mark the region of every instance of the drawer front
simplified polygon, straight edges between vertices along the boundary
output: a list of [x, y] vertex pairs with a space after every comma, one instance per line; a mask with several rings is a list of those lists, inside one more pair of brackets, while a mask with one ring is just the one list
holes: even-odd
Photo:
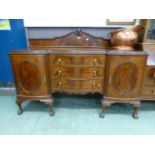
[[66, 78], [64, 77], [77, 78], [103, 78], [104, 74], [104, 68], [102, 67], [86, 67], [88, 68], [80, 67], [82, 68], [78, 67], [60, 67], [54, 66], [56, 67], [51, 67], [51, 77], [55, 77], [59, 78], [57, 77], [61, 78], [59, 77]]
[[102, 80], [85, 80], [87, 81], [82, 81], [82, 85], [81, 83], [82, 87], [82, 89], [85, 90], [85, 89], [88, 90], [86, 89], [97, 90], [102, 90], [103, 86], [103, 84]]
[[104, 76], [104, 69], [105, 68], [101, 67], [94, 68], [96, 67], [92, 68], [88, 68], [82, 69], [81, 73], [82, 71], [81, 76], [82, 74], [82, 77], [88, 78], [86, 77], [95, 78], [103, 78]]
[[147, 96], [155, 96], [155, 87], [151, 86], [153, 87], [149, 86], [144, 86], [142, 90], [142, 95]]
[[60, 91], [59, 92], [66, 90], [64, 91], [68, 90], [73, 91], [85, 91], [92, 92], [96, 91], [94, 92], [100, 92], [98, 91], [102, 92], [103, 90], [103, 84], [102, 80], [68, 80], [60, 79], [52, 78], [51, 81], [52, 85], [51, 86], [52, 92], [56, 91]]
[[155, 88], [155, 78], [149, 77], [144, 77], [143, 85], [146, 86], [154, 86]]
[[67, 55], [63, 54], [65, 55], [57, 54], [59, 55], [50, 55], [50, 63], [53, 65], [58, 65], [60, 66], [64, 65], [62, 66], [67, 65], [84, 65], [97, 66], [104, 65], [105, 61], [105, 56], [103, 55], [73, 55], [65, 54]]
[[146, 67], [145, 70], [145, 77], [149, 77], [152, 78], [150, 77], [155, 78], [155, 68], [151, 67]]
[[73, 89], [75, 84], [74, 85], [74, 81], [66, 80], [52, 78], [51, 81], [51, 89], [59, 89], [57, 90], [66, 89]]

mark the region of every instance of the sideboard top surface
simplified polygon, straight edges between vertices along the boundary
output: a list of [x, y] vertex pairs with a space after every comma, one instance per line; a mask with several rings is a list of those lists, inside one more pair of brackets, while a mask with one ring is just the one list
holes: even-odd
[[98, 48], [53, 48], [49, 50], [28, 50], [30, 49], [26, 50], [19, 50], [13, 51], [9, 54], [15, 54], [13, 55], [22, 54], [33, 54], [31, 55], [36, 54], [106, 54], [107, 50], [106, 49]]

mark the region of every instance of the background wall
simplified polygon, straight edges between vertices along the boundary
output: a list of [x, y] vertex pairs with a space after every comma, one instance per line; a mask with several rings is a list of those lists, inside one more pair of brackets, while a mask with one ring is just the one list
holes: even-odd
[[27, 47], [26, 41], [26, 37], [23, 22], [23, 20], [17, 19], [19, 20], [12, 19], [11, 21], [10, 19], [11, 30], [0, 30], [0, 81], [1, 85], [6, 83], [7, 82], [13, 82], [13, 78], [11, 66], [9, 56], [9, 54], [11, 50], [26, 49]]

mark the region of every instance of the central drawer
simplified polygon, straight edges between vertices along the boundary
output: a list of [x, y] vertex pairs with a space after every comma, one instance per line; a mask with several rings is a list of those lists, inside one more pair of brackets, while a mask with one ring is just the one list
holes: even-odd
[[68, 77], [73, 78], [103, 78], [104, 72], [104, 68], [102, 67], [96, 67], [98, 68], [94, 67], [74, 67], [72, 66], [68, 67], [64, 67], [54, 66], [56, 67], [51, 67], [51, 77], [59, 77], [64, 78]]
[[68, 54], [60, 55], [62, 54], [59, 54], [55, 55], [50, 55], [50, 64], [53, 65], [65, 66], [70, 65], [84, 65], [97, 66], [104, 65], [105, 61], [105, 56], [103, 55], [74, 55]]

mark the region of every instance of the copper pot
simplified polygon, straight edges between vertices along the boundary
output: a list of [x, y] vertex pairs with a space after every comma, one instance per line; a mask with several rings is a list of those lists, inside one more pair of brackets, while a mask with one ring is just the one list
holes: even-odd
[[134, 44], [137, 42], [138, 38], [138, 31], [142, 30], [143, 28], [143, 26], [141, 25], [137, 25], [135, 26], [134, 26], [127, 28], [120, 29], [114, 30], [110, 33], [111, 35], [111, 44], [113, 49], [124, 50], [134, 50]]

